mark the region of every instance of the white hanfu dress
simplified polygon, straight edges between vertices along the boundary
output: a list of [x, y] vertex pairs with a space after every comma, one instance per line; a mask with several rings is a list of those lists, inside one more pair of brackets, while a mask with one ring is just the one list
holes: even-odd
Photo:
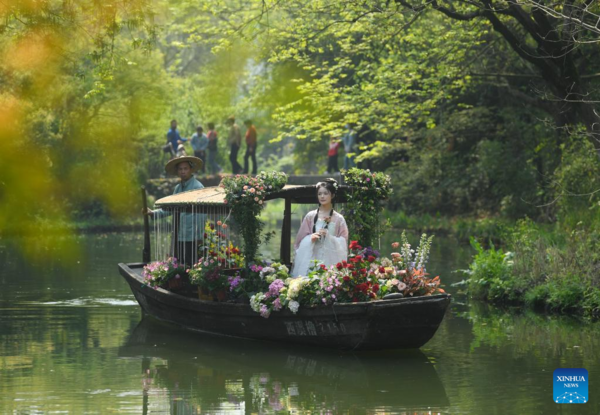
[[311, 267], [313, 267], [315, 259], [319, 263], [329, 267], [347, 259], [348, 255], [348, 228], [344, 217], [334, 210], [329, 225], [322, 219], [318, 219], [315, 228], [315, 233], [327, 225], [327, 235], [318, 241], [312, 242], [311, 238], [315, 215], [317, 215], [317, 209], [308, 213], [305, 217], [300, 228], [296, 239], [295, 246], [296, 253], [291, 274], [292, 277], [307, 276]]

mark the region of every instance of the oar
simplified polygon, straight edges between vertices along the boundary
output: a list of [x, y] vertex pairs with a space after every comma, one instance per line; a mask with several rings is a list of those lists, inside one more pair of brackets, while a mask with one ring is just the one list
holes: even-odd
[[144, 236], [143, 259], [143, 263], [149, 263], [151, 259], [150, 256], [151, 249], [150, 246], [150, 242], [149, 219], [147, 213], [146, 215], [147, 209], [147, 194], [145, 186], [141, 186], [141, 188], [144, 217]]

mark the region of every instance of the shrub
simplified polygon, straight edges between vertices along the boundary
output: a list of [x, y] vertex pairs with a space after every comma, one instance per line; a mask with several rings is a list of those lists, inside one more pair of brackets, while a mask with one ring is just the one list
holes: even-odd
[[485, 299], [496, 301], [506, 299], [514, 299], [513, 286], [513, 282], [511, 277], [512, 257], [511, 253], [505, 253], [500, 249], [496, 250], [492, 243], [490, 249], [485, 249], [473, 238], [471, 238], [471, 245], [477, 252], [471, 264], [468, 272], [470, 276], [468, 286], [470, 295], [476, 298]]

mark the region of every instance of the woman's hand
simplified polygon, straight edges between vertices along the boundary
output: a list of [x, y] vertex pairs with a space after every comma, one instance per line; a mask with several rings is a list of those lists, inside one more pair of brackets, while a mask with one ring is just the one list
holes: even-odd
[[321, 237], [325, 237], [328, 233], [328, 230], [325, 228], [319, 230], [319, 235], [320, 233]]
[[321, 239], [321, 234], [318, 232], [311, 234], [311, 240], [313, 243]]
[[145, 209], [142, 209], [142, 215], [153, 216], [153, 212], [150, 208], [146, 208], [146, 211], [143, 210]]

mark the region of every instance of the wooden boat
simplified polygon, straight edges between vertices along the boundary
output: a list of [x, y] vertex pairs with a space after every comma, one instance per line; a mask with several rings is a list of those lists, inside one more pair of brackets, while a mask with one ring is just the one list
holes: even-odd
[[[337, 303], [332, 306], [311, 308], [301, 307], [297, 314], [284, 310], [272, 313], [267, 320], [251, 309], [249, 304], [207, 301], [178, 294], [160, 288], [156, 289], [145, 285], [142, 273], [144, 263], [119, 264], [119, 271], [129, 285], [144, 313], [174, 324], [194, 330], [229, 336], [350, 350], [370, 350], [408, 348], [419, 348], [432, 338], [439, 326], [450, 303], [450, 295], [444, 294], [354, 303]], [[281, 256], [283, 262], [289, 264], [291, 248], [291, 203], [314, 203], [314, 186], [286, 186], [281, 191], [270, 194], [268, 199], [282, 198], [286, 201], [283, 218]], [[209, 211], [211, 204], [223, 206], [224, 191], [219, 188], [209, 188], [166, 197], [157, 202], [157, 206], [188, 206], [194, 201], [203, 200], [202, 206], [194, 208], [196, 212]], [[346, 189], [342, 185], [337, 197], [339, 202], [343, 202]]]

